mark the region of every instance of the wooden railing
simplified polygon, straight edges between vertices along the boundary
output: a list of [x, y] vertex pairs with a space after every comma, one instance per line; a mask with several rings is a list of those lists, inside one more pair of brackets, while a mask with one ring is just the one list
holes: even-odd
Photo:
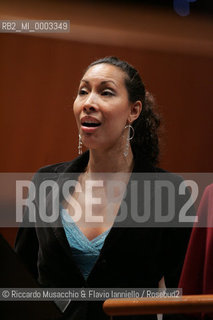
[[184, 296], [176, 297], [154, 298], [128, 299], [109, 299], [104, 302], [103, 307], [105, 313], [111, 316], [119, 316], [134, 315], [157, 314], [194, 313], [202, 312], [207, 313], [213, 313], [213, 295], [186, 295]]

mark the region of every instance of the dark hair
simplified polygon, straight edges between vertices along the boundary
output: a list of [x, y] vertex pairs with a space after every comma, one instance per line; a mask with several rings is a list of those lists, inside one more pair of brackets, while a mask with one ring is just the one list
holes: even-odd
[[97, 60], [93, 62], [88, 66], [87, 70], [91, 67], [95, 65], [104, 63], [109, 64], [115, 66], [119, 68], [126, 74], [125, 83], [126, 88], [128, 92], [129, 101], [134, 102], [138, 100], [142, 101], [142, 111], [137, 119], [133, 122], [132, 126], [134, 127], [135, 133], [133, 139], [130, 141], [133, 152], [136, 156], [139, 152], [143, 159], [149, 163], [154, 165], [158, 162], [159, 148], [159, 143], [158, 134], [157, 130], [160, 124], [160, 117], [153, 110], [155, 103], [153, 96], [145, 90], [145, 87], [137, 70], [131, 65], [125, 61], [123, 61], [116, 57], [109, 56]]

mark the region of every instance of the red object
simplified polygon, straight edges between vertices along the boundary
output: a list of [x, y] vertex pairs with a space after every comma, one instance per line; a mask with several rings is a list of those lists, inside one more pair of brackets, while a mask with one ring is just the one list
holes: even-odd
[[[183, 289], [183, 295], [196, 294], [213, 294], [213, 184], [210, 184], [204, 191], [197, 213], [199, 220], [198, 226], [194, 226], [189, 243], [181, 276], [179, 284], [179, 288]], [[199, 223], [200, 225], [204, 225], [207, 227], [199, 227]]]

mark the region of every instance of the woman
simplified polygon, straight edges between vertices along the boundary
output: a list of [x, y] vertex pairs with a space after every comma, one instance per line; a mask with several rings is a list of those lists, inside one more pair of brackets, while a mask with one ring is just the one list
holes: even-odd
[[[30, 270], [34, 273], [40, 284], [45, 287], [58, 287], [75, 288], [79, 287], [108, 288], [156, 288], [163, 276], [167, 287], [177, 288], [180, 273], [190, 232], [186, 229], [162, 228], [119, 228], [112, 223], [121, 211], [121, 206], [122, 195], [112, 208], [112, 220], [106, 224], [97, 224], [92, 227], [88, 224], [80, 224], [74, 211], [74, 203], [79, 202], [81, 210], [76, 214], [81, 216], [82, 220], [86, 220], [85, 213], [90, 203], [86, 195], [85, 183], [89, 174], [91, 180], [96, 180], [95, 173], [103, 178], [104, 173], [124, 173], [121, 181], [128, 185], [131, 174], [143, 172], [160, 173], [164, 171], [155, 167], [159, 152], [157, 130], [159, 123], [159, 118], [153, 113], [153, 99], [146, 91], [139, 74], [130, 64], [115, 57], [106, 57], [92, 63], [87, 69], [80, 83], [79, 90], [73, 108], [79, 132], [79, 157], [73, 161], [54, 165], [43, 168], [39, 171], [43, 181], [48, 178], [49, 173], [53, 174], [61, 190], [66, 178], [66, 174], [73, 174], [81, 187], [81, 192], [75, 188], [68, 197], [60, 201], [60, 215], [59, 224], [48, 227], [20, 228], [17, 236], [16, 250]], [[65, 312], [67, 319], [108, 319], [102, 309], [102, 302], [71, 302]], [[101, 214], [105, 219], [108, 205], [105, 189], [103, 182]], [[47, 199], [47, 207], [48, 213], [52, 205], [48, 194]], [[176, 183], [180, 182], [180, 178], [171, 175], [171, 179]], [[82, 144], [90, 150], [82, 154]], [[34, 178], [34, 183], [39, 184], [39, 173]], [[144, 317], [156, 320], [156, 315]], [[76, 224], [67, 222], [75, 220]]]

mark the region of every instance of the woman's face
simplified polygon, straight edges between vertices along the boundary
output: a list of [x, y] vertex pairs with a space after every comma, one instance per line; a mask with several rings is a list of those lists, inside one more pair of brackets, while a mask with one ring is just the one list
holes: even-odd
[[125, 73], [117, 67], [102, 63], [94, 66], [88, 69], [81, 80], [77, 96], [74, 102], [73, 109], [80, 135], [81, 135], [83, 144], [88, 148], [93, 149], [109, 149], [116, 145], [121, 146], [125, 142], [124, 133], [126, 134], [125, 125], [132, 122], [132, 108], [128, 98], [128, 93], [125, 86]]

